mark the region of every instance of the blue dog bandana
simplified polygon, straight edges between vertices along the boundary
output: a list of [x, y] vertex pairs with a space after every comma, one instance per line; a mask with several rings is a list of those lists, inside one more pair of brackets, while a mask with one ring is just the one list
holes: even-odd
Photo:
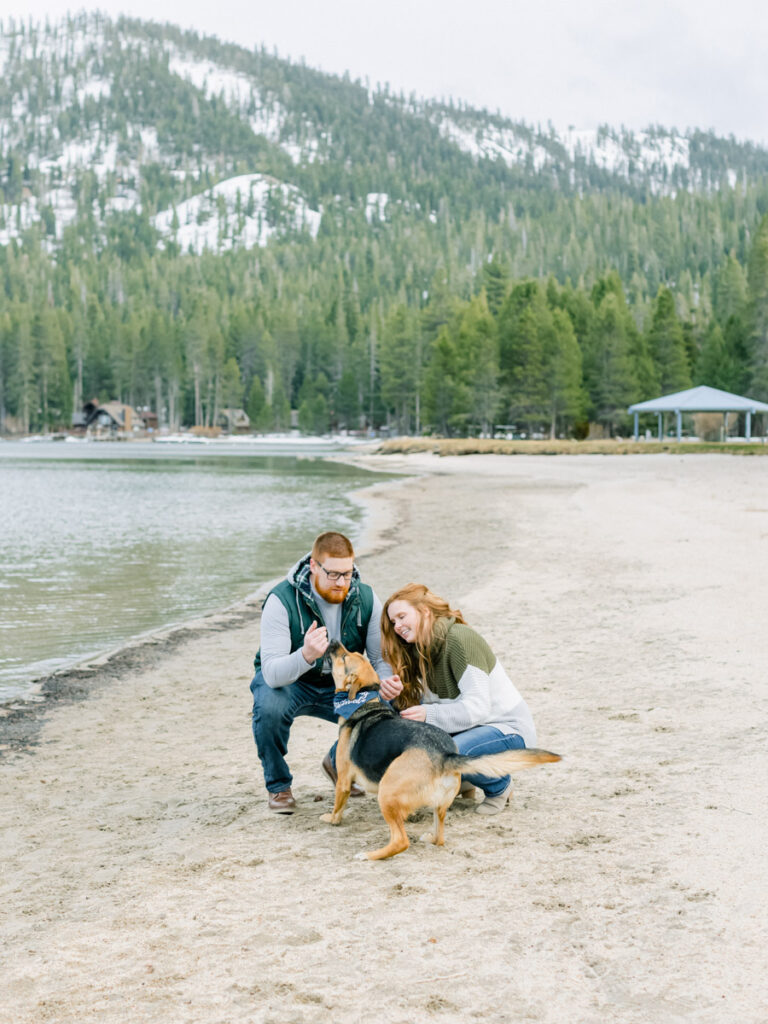
[[372, 699], [381, 700], [378, 690], [362, 690], [352, 699], [349, 698], [347, 691], [339, 691], [334, 694], [333, 703], [334, 713], [339, 717], [347, 719], [359, 708]]

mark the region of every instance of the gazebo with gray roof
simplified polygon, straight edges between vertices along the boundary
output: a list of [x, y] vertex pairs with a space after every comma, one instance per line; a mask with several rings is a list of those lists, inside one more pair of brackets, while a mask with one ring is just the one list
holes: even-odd
[[627, 410], [634, 415], [634, 438], [638, 440], [638, 414], [643, 413], [656, 413], [658, 417], [659, 441], [663, 438], [663, 414], [670, 411], [676, 414], [677, 440], [681, 440], [682, 413], [719, 412], [727, 416], [730, 412], [745, 413], [745, 436], [748, 441], [751, 437], [751, 418], [755, 413], [768, 413], [768, 404], [746, 397], [733, 394], [703, 385], [632, 405]]

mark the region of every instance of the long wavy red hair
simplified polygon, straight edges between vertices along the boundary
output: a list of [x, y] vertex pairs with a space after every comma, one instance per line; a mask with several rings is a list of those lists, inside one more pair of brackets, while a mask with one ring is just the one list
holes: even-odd
[[[460, 623], [467, 624], [460, 610], [451, 608], [446, 600], [433, 593], [423, 584], [410, 583], [392, 594], [384, 603], [381, 620], [382, 654], [403, 683], [403, 691], [393, 703], [400, 709], [420, 703], [431, 666], [435, 622], [441, 618], [452, 618]], [[419, 619], [415, 642], [409, 643], [398, 636], [388, 615], [389, 606], [395, 601], [405, 601], [418, 611]]]

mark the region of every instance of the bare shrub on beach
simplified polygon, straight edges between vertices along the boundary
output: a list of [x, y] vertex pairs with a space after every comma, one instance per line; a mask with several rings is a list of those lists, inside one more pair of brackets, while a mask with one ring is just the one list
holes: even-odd
[[376, 449], [379, 454], [396, 454], [431, 453], [441, 456], [480, 454], [525, 455], [563, 455], [592, 454], [613, 455], [636, 454], [725, 452], [729, 454], [768, 454], [768, 444], [724, 444], [716, 443], [694, 444], [671, 441], [637, 441], [618, 439], [587, 441], [563, 440], [511, 440], [472, 438], [432, 438], [402, 437], [386, 440]]

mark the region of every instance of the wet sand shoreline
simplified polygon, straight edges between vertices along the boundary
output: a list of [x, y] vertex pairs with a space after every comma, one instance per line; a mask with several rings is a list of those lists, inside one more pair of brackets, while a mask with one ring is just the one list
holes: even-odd
[[236, 628], [260, 618], [262, 600], [272, 583], [267, 583], [254, 594], [235, 606], [179, 625], [164, 627], [129, 641], [119, 647], [79, 661], [75, 665], [32, 682], [33, 697], [18, 697], [0, 704], [0, 760], [10, 752], [31, 752], [47, 717], [59, 708], [84, 700], [131, 672], [156, 669], [164, 656], [201, 634]]

